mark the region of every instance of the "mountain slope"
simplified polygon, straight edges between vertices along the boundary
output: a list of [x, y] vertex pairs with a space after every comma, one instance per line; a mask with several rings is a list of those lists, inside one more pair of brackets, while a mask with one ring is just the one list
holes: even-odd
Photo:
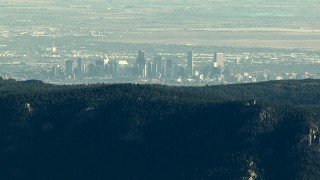
[[0, 80], [0, 87], [0, 129], [0, 178], [5, 179], [244, 179], [316, 179], [320, 176], [319, 138], [318, 103], [320, 80], [278, 81], [253, 84], [198, 87], [172, 87], [157, 85], [133, 85], [129, 84], [111, 85], [92, 85], [56, 86], [36, 81], [17, 82], [13, 80]]

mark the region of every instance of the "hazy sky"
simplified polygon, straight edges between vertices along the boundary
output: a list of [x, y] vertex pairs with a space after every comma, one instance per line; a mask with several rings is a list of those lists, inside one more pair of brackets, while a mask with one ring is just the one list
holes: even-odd
[[[137, 19], [139, 23], [143, 24], [143, 18], [148, 24], [152, 21], [157, 22], [161, 22], [170, 21], [174, 23], [188, 24], [194, 21], [202, 23], [206, 26], [212, 26], [209, 24], [219, 21], [225, 21], [227, 25], [217, 25], [224, 27], [234, 27], [238, 25], [241, 27], [275, 27], [298, 28], [302, 27], [309, 28], [320, 28], [319, 18], [320, 20], [320, 4], [319, 0], [306, 0], [302, 1], [294, 0], [270, 0], [266, 1], [258, 0], [245, 0], [241, 1], [231, 0], [204, 0], [200, 1], [190, 0], [172, 0], [168, 1], [158, 0], [82, 0], [55, 0], [48, 1], [40, 0], [35, 0], [31, 1], [25, 0], [3, 0], [0, 9], [2, 11], [0, 15], [0, 22], [10, 19], [12, 20], [26, 18], [36, 18], [49, 16], [46, 20], [55, 22], [57, 19], [74, 18], [78, 14], [82, 15], [83, 21], [86, 17], [95, 19], [94, 15], [107, 19], [110, 17], [116, 19], [122, 20], [125, 18]], [[80, 13], [87, 12], [86, 16]], [[62, 18], [58, 15], [64, 15]]]
[[[318, 41], [320, 34], [320, 0], [306, 0], [302, 1], [294, 0], [244, 0], [240, 1], [234, 0], [204, 0], [200, 1], [190, 0], [172, 0], [168, 1], [158, 0], [53, 0], [3, 0], [0, 6], [0, 29], [14, 31], [22, 33], [44, 32], [55, 35], [88, 34], [94, 32], [106, 31], [108, 35], [108, 40], [126, 42], [145, 42], [176, 43], [180, 42], [187, 43], [212, 44], [212, 42], [223, 45], [227, 44], [236, 45], [240, 42], [244, 45], [255, 45], [262, 39], [261, 45], [273, 46], [283, 42], [282, 46], [293, 45], [294, 48], [302, 45], [301, 40], [306, 40], [304, 44], [312, 44], [312, 48], [320, 46]], [[215, 31], [231, 31], [220, 35]], [[260, 33], [267, 30], [268, 34]], [[274, 31], [282, 32], [275, 35]], [[233, 31], [241, 32], [239, 35]], [[281, 41], [275, 43], [274, 39]]]

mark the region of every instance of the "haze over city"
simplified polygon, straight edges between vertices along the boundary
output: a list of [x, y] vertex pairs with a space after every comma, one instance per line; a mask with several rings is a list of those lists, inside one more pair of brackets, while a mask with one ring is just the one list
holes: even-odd
[[[100, 0], [84, 1], [41, 1], [3, 0], [0, 4], [0, 64], [0, 74], [4, 77], [19, 79], [39, 79], [47, 82], [62, 83], [99, 82], [141, 82], [189, 85], [253, 82], [268, 80], [284, 79], [319, 78], [317, 70], [319, 61], [320, 39], [320, 25], [318, 21], [320, 6], [316, 1], [254, 1], [250, 0], [242, 1], [223, 0], [211, 1], [145, 1], [104, 1]], [[220, 71], [214, 70], [214, 53], [224, 53], [224, 64]], [[146, 61], [143, 65], [144, 72], [137, 72], [138, 50], [144, 51]], [[188, 52], [193, 52], [192, 73], [186, 73], [188, 68], [187, 56]], [[73, 60], [72, 69], [72, 76], [66, 74], [66, 60]], [[76, 62], [78, 58], [83, 58], [81, 79], [76, 73], [79, 68]], [[160, 56], [163, 60], [161, 67], [156, 70], [154, 58]], [[172, 67], [172, 76], [164, 75]], [[104, 61], [99, 68], [95, 61]], [[279, 67], [283, 71], [278, 71], [274, 66]], [[115, 65], [112, 71], [109, 67]]]

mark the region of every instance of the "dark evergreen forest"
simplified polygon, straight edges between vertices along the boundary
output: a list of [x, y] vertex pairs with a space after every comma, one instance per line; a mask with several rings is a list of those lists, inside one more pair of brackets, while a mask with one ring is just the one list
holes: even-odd
[[34, 80], [18, 82], [12, 79], [6, 80], [0, 78], [0, 179], [35, 180], [46, 180], [69, 179], [118, 180], [191, 179], [197, 180], [217, 179], [318, 179], [320, 175], [320, 135], [319, 131], [320, 121], [320, 80], [275, 81], [250, 84], [192, 87], [173, 87], [161, 85], [113, 84], [75, 85], [53, 85]]

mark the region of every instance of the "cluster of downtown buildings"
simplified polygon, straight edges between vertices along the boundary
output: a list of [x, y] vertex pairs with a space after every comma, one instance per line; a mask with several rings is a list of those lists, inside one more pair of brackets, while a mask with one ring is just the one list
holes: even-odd
[[[272, 80], [293, 79], [302, 79], [309, 78], [320, 79], [320, 53], [295, 50], [271, 49], [250, 49], [228, 48], [219, 48], [191, 46], [169, 45], [150, 46], [146, 45], [139, 47], [135, 45], [111, 44], [113, 49], [106, 50], [102, 49], [95, 49], [96, 45], [92, 49], [74, 50], [74, 47], [68, 49], [65, 47], [57, 48], [54, 46], [47, 48], [30, 49], [21, 51], [13, 51], [8, 48], [3, 47], [3, 49], [9, 49], [0, 51], [0, 76], [6, 78], [13, 78], [17, 80], [22, 80], [37, 79], [48, 83], [61, 84], [115, 83], [140, 83], [195, 86], [200, 85], [208, 85], [238, 83], [246, 83]], [[146, 49], [144, 51], [137, 49]]]
[[107, 56], [88, 61], [84, 60], [83, 58], [79, 58], [71, 60], [66, 60], [64, 69], [58, 66], [53, 66], [52, 70], [49, 74], [49, 81], [61, 80], [72, 83], [73, 82], [117, 82], [142, 83], [178, 84], [183, 85], [204, 83], [209, 81], [222, 82], [226, 76], [231, 75], [229, 69], [224, 69], [224, 53], [214, 53], [209, 66], [205, 66], [201, 71], [194, 69], [194, 55], [193, 51], [186, 52], [186, 60], [178, 63], [172, 59], [167, 59], [159, 55], [156, 56], [152, 59], [146, 59], [144, 51], [139, 50], [136, 57], [135, 61], [130, 63], [126, 60], [113, 60], [108, 58]]

